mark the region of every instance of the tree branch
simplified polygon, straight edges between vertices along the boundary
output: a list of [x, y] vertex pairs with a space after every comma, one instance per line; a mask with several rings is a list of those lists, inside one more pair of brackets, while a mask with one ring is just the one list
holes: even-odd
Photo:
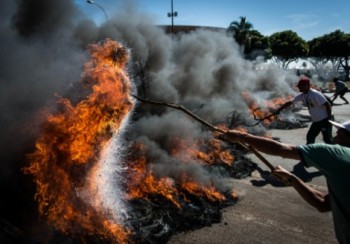
[[[220, 132], [220, 133], [224, 134], [228, 131], [219, 128], [215, 126], [204, 120], [181, 105], [170, 103], [163, 102], [153, 101], [139, 97], [135, 95], [132, 95], [134, 98], [142, 102], [161, 106], [165, 106], [179, 110], [187, 114], [194, 119], [207, 127], [212, 131]], [[241, 142], [236, 142], [239, 144], [243, 147], [255, 154], [272, 172], [275, 168], [269, 161], [254, 148], [251, 146]]]
[[207, 127], [212, 131], [216, 131], [221, 133], [225, 133], [226, 131], [216, 127], [208, 122], [204, 120], [187, 109], [181, 105], [170, 103], [163, 102], [153, 101], [139, 97], [135, 95], [132, 95], [133, 97], [142, 102], [156, 105], [165, 106], [173, 108], [184, 112], [199, 122]]

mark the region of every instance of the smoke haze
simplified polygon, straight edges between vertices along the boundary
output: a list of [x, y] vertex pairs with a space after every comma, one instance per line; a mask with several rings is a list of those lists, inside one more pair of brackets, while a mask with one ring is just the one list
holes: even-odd
[[[0, 2], [0, 55], [0, 116], [1, 194], [6, 197], [1, 201], [0, 216], [23, 228], [30, 226], [31, 213], [27, 203], [33, 198], [31, 186], [22, 174], [21, 169], [26, 163], [25, 154], [33, 150], [33, 143], [40, 130], [41, 119], [36, 115], [44, 108], [55, 109], [56, 95], [77, 98], [83, 94], [78, 94], [76, 87], [80, 81], [83, 65], [88, 57], [86, 50], [88, 44], [100, 41], [108, 37], [121, 43], [131, 50], [132, 60], [130, 74], [135, 83], [139, 85], [146, 79], [147, 85], [144, 95], [153, 100], [178, 103], [205, 119], [214, 124], [222, 122], [231, 111], [245, 113], [249, 110], [241, 94], [244, 90], [252, 93], [256, 99], [268, 99], [294, 93], [292, 86], [298, 77], [268, 66], [264, 69], [255, 70], [250, 62], [242, 58], [237, 44], [223, 32], [215, 32], [201, 29], [173, 38], [165, 34], [164, 30], [154, 25], [151, 18], [131, 4], [124, 4], [122, 9], [115, 10], [115, 14], [109, 17], [109, 22], [98, 26], [81, 13], [71, 0], [22, 0], [16, 1], [6, 0]], [[227, 187], [227, 179], [209, 174], [197, 164], [178, 165], [175, 158], [171, 157], [167, 152], [174, 136], [191, 140], [203, 138], [209, 135], [199, 124], [177, 111], [164, 108], [161, 114], [158, 108], [145, 106], [144, 116], [136, 119], [130, 127], [128, 134], [130, 139], [148, 145], [148, 156], [153, 159], [155, 174], [175, 176], [182, 171], [188, 172], [203, 182], [209, 182], [213, 177], [221, 188]], [[256, 127], [257, 131], [264, 129]], [[142, 71], [146, 72], [142, 78]]]

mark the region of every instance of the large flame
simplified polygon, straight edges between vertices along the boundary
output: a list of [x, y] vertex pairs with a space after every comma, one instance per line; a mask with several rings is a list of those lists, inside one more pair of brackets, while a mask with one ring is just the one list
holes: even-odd
[[[187, 196], [195, 196], [213, 202], [221, 202], [228, 199], [210, 182], [197, 182], [193, 176], [187, 172], [183, 172], [176, 176], [161, 176], [154, 174], [150, 160], [146, 156], [146, 146], [136, 143], [130, 148], [130, 156], [123, 161], [115, 157], [113, 153], [113, 146], [118, 144], [118, 135], [133, 108], [133, 102], [129, 96], [131, 87], [125, 68], [128, 58], [128, 51], [117, 42], [107, 39], [103, 42], [89, 46], [91, 61], [85, 64], [82, 82], [86, 90], [90, 92], [86, 98], [76, 104], [65, 98], [58, 98], [59, 109], [53, 113], [46, 112], [46, 118], [41, 136], [37, 139], [35, 151], [28, 156], [30, 163], [28, 167], [24, 168], [24, 172], [33, 176], [37, 189], [35, 198], [38, 203], [39, 213], [44, 216], [47, 222], [66, 235], [81, 239], [85, 241], [93, 236], [117, 243], [126, 243], [131, 239], [132, 231], [124, 222], [127, 211], [123, 203], [135, 199], [153, 199], [157, 196], [170, 202], [177, 209], [181, 209], [183, 202], [190, 201]], [[169, 154], [183, 164], [196, 162], [201, 165], [211, 165], [217, 163], [229, 166], [234, 162], [234, 156], [228, 151], [221, 148], [221, 142], [214, 139], [207, 142], [200, 141], [196, 142], [173, 137]], [[115, 182], [117, 177], [125, 177], [124, 185], [125, 191], [121, 192], [106, 186], [108, 181]], [[237, 198], [233, 191], [228, 197]]]
[[87, 184], [85, 180], [101, 157], [101, 153], [110, 140], [113, 133], [117, 132], [122, 121], [133, 105], [129, 96], [130, 88], [130, 83], [124, 70], [128, 57], [127, 50], [115, 41], [108, 39], [105, 42], [89, 46], [91, 61], [86, 63], [84, 77], [85, 88], [91, 90], [90, 95], [74, 106], [68, 99], [60, 98], [58, 102], [60, 106], [60, 110], [53, 114], [48, 113], [42, 134], [36, 142], [36, 150], [29, 157], [30, 165], [24, 169], [24, 172], [33, 175], [37, 190], [35, 198], [38, 203], [39, 213], [46, 218], [49, 223], [65, 234], [79, 237], [86, 233], [92, 234], [121, 242], [127, 240], [129, 233], [121, 224], [110, 220], [98, 206], [91, 207], [77, 192]]

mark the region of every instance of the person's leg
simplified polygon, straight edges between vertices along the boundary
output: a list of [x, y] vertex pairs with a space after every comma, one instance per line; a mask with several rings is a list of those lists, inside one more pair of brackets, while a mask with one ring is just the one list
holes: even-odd
[[331, 104], [333, 104], [333, 102], [337, 99], [338, 95], [339, 94], [335, 95], [334, 96], [332, 100], [331, 99]]
[[341, 96], [339, 97], [347, 104], [349, 104], [349, 102], [345, 97]]
[[349, 102], [344, 96], [347, 90], [342, 91], [340, 94], [339, 93], [341, 99], [347, 104], [349, 104]]
[[319, 122], [313, 122], [311, 125], [307, 134], [306, 137], [307, 144], [310, 144], [315, 143], [315, 140], [317, 136], [321, 131], [322, 127], [321, 127]]
[[322, 128], [321, 130], [323, 138], [323, 141], [328, 144], [333, 144], [332, 130], [332, 126], [328, 121], [328, 119], [324, 120], [320, 122]]

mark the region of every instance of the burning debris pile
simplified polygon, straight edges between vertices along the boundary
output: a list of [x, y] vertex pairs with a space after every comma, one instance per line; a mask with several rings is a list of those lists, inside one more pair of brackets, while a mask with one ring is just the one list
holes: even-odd
[[[228, 128], [235, 128], [239, 126], [248, 127], [253, 127], [261, 124], [268, 129], [291, 129], [308, 127], [306, 123], [311, 121], [311, 117], [306, 115], [296, 114], [292, 114], [293, 112], [297, 112], [301, 109], [298, 107], [294, 108], [293, 111], [289, 110], [285, 111], [278, 115], [274, 112], [281, 106], [292, 98], [290, 95], [285, 97], [268, 100], [263, 101], [263, 104], [258, 103], [249, 93], [243, 91], [242, 96], [245, 100], [249, 108], [249, 113], [240, 113], [235, 111], [230, 112], [226, 117], [225, 123]], [[252, 117], [253, 117], [256, 122], [252, 123]]]
[[[226, 181], [231, 177], [242, 177], [242, 174], [249, 174], [255, 165], [245, 158], [244, 153], [234, 145], [227, 145], [216, 139], [202, 138], [201, 142], [194, 138], [169, 137], [163, 144], [168, 147], [168, 163], [176, 165], [165, 174], [158, 167], [163, 167], [155, 162], [161, 155], [155, 155], [155, 150], [146, 143], [137, 140], [129, 147], [121, 145], [128, 142], [123, 135], [135, 105], [131, 97], [132, 85], [125, 71], [128, 58], [128, 51], [117, 42], [107, 39], [103, 42], [89, 46], [91, 61], [86, 64], [83, 79], [83, 87], [90, 92], [86, 98], [73, 105], [67, 98], [59, 98], [57, 111], [45, 114], [46, 119], [41, 136], [37, 139], [35, 152], [28, 155], [30, 164], [22, 170], [33, 177], [37, 190], [35, 197], [40, 215], [53, 227], [72, 239], [85, 241], [98, 239], [120, 243], [135, 242], [140, 243], [164, 242], [175, 232], [208, 225], [220, 221], [222, 208], [237, 201], [237, 195], [227, 181], [225, 188], [219, 176], [225, 175]], [[245, 170], [234, 170], [240, 165], [246, 165]]]
[[[131, 164], [129, 170], [128, 177], [129, 191], [128, 195], [132, 210], [130, 213], [130, 224], [134, 232], [132, 239], [137, 243], [164, 243], [169, 239], [172, 234], [182, 231], [187, 231], [220, 222], [223, 208], [234, 204], [238, 199], [236, 192], [232, 189], [220, 193], [212, 182], [208, 187], [186, 176], [184, 171], [182, 176], [169, 177], [160, 177], [154, 176], [151, 169], [142, 168], [140, 172], [140, 167], [148, 167], [138, 163], [135, 165]], [[237, 163], [232, 161], [228, 164], [218, 159], [213, 164], [204, 166], [208, 173], [213, 173], [218, 170], [230, 177], [242, 177], [243, 173], [250, 174], [255, 167], [255, 165], [242, 155], [238, 156]], [[135, 162], [134, 156], [139, 160], [140, 156], [136, 153], [132, 153], [129, 158], [128, 162]], [[234, 165], [241, 166], [245, 165], [245, 167], [238, 170]]]
[[[267, 129], [285, 125], [282, 120], [296, 118], [286, 113], [260, 120], [272, 113], [280, 101], [274, 100], [281, 97], [284, 102], [294, 91], [292, 87], [297, 78], [294, 74], [270, 67], [257, 71], [241, 56], [238, 45], [223, 33], [198, 30], [172, 39], [135, 8], [122, 8], [106, 23], [96, 26], [89, 17], [80, 15], [74, 1], [35, 0], [1, 1], [2, 67], [0, 72], [1, 86], [1, 172], [1, 194], [7, 196], [1, 203], [1, 222], [16, 225], [35, 242], [62, 240], [93, 243], [164, 242], [175, 232], [199, 227], [220, 221], [222, 208], [235, 203], [239, 197], [235, 193], [232, 178], [246, 177], [256, 166], [247, 156], [247, 150], [238, 145], [225, 143], [216, 139], [211, 132], [179, 111], [137, 102], [130, 94], [136, 94], [146, 98], [180, 104], [217, 126], [244, 130], [261, 135], [267, 134]], [[106, 36], [128, 44], [128, 50]], [[133, 66], [126, 72], [129, 56]], [[96, 43], [89, 46], [89, 56], [84, 49], [88, 43]], [[58, 99], [52, 94], [61, 94]], [[47, 108], [38, 115], [43, 107]]]

